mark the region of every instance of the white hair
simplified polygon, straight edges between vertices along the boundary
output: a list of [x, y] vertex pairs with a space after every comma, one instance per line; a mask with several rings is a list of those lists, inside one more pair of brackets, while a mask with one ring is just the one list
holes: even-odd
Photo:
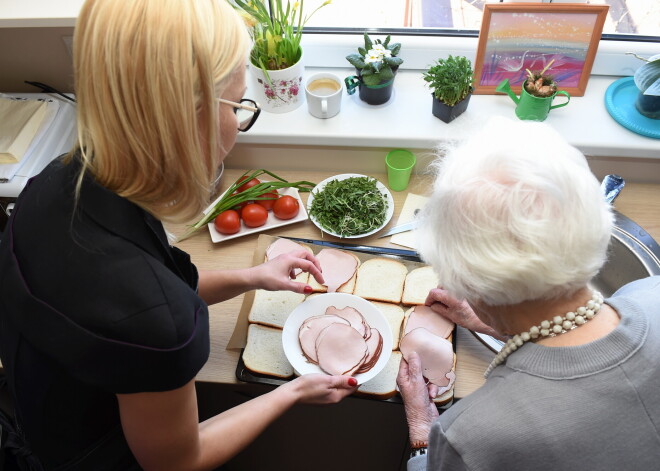
[[458, 298], [493, 305], [512, 305], [528, 300], [544, 299], [572, 293], [586, 285], [598, 272], [605, 262], [614, 218], [610, 206], [604, 199], [599, 183], [591, 172], [584, 156], [546, 124], [496, 118], [468, 140], [448, 151], [432, 165], [438, 173], [431, 198], [423, 212], [422, 224], [418, 234], [418, 247], [422, 258], [436, 269], [442, 286]]

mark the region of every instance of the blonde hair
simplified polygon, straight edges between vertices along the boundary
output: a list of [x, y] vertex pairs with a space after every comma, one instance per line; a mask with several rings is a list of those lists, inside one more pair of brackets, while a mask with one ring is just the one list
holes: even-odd
[[528, 300], [546, 299], [571, 293], [585, 286], [599, 271], [606, 260], [613, 222], [611, 207], [605, 200], [597, 180], [591, 172], [584, 156], [567, 142], [547, 124], [516, 121], [493, 119], [466, 142], [448, 151], [435, 165], [438, 173], [433, 192], [424, 211], [423, 225], [418, 232], [419, 251], [423, 258], [434, 267], [443, 286], [457, 297], [492, 305], [512, 305]]
[[77, 103], [78, 143], [70, 155], [79, 152], [82, 160], [81, 178], [87, 170], [103, 186], [138, 205], [162, 220], [183, 222], [197, 215], [208, 203], [210, 186], [220, 162], [219, 114], [216, 99], [228, 85], [234, 72], [243, 65], [251, 45], [245, 23], [225, 0], [87, 0], [81, 10], [74, 33], [74, 71]]

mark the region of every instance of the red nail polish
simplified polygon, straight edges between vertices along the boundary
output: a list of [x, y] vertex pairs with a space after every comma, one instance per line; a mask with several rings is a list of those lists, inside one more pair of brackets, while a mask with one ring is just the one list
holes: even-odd
[[353, 387], [357, 386], [358, 382], [354, 377], [352, 377], [348, 379], [348, 382], [349, 386]]
[[313, 288], [310, 286], [308, 285], [304, 287], [304, 292], [305, 294], [309, 294], [313, 292]]

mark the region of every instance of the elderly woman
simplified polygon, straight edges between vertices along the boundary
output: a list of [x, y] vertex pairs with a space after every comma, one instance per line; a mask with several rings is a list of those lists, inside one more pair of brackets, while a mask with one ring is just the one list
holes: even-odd
[[420, 233], [421, 255], [437, 271], [442, 287], [430, 292], [426, 303], [439, 313], [468, 328], [508, 338], [508, 342], [486, 371], [487, 383], [438, 416], [421, 373], [420, 357], [413, 353], [401, 365], [397, 381], [404, 400], [413, 454], [407, 470], [460, 470], [657, 469], [660, 458], [660, 278], [653, 277], [630, 283], [605, 300], [589, 284], [605, 262], [614, 217], [583, 155], [545, 124], [495, 121], [465, 144], [450, 151], [437, 165], [439, 172]]
[[215, 468], [235, 455], [277, 418], [296, 403], [334, 403], [356, 390], [357, 380], [347, 376], [306, 375], [199, 424], [194, 378], [208, 358], [210, 348], [208, 306], [256, 288], [303, 292], [312, 288], [289, 278], [292, 269], [302, 268], [322, 280], [317, 259], [304, 252], [284, 255], [260, 266], [237, 270], [197, 271], [187, 255], [169, 244], [161, 221], [188, 221], [207, 205], [216, 170], [233, 146], [238, 132], [247, 130], [259, 116], [256, 104], [245, 98], [245, 62], [251, 43], [243, 22], [225, 0], [88, 0], [82, 7], [74, 33], [74, 56], [79, 144], [69, 154], [48, 166], [20, 195], [0, 248], [0, 355], [14, 403], [15, 417], [5, 417], [3, 431], [14, 428], [4, 447], [10, 447], [23, 469], [114, 470], [202, 470]]

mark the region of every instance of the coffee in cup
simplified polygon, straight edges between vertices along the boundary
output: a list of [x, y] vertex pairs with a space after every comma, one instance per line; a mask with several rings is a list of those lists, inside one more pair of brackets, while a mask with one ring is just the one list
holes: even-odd
[[316, 117], [324, 119], [332, 117], [339, 113], [341, 105], [342, 95], [342, 81], [336, 76], [329, 73], [319, 73], [310, 77], [306, 83], [305, 90], [309, 113]]

